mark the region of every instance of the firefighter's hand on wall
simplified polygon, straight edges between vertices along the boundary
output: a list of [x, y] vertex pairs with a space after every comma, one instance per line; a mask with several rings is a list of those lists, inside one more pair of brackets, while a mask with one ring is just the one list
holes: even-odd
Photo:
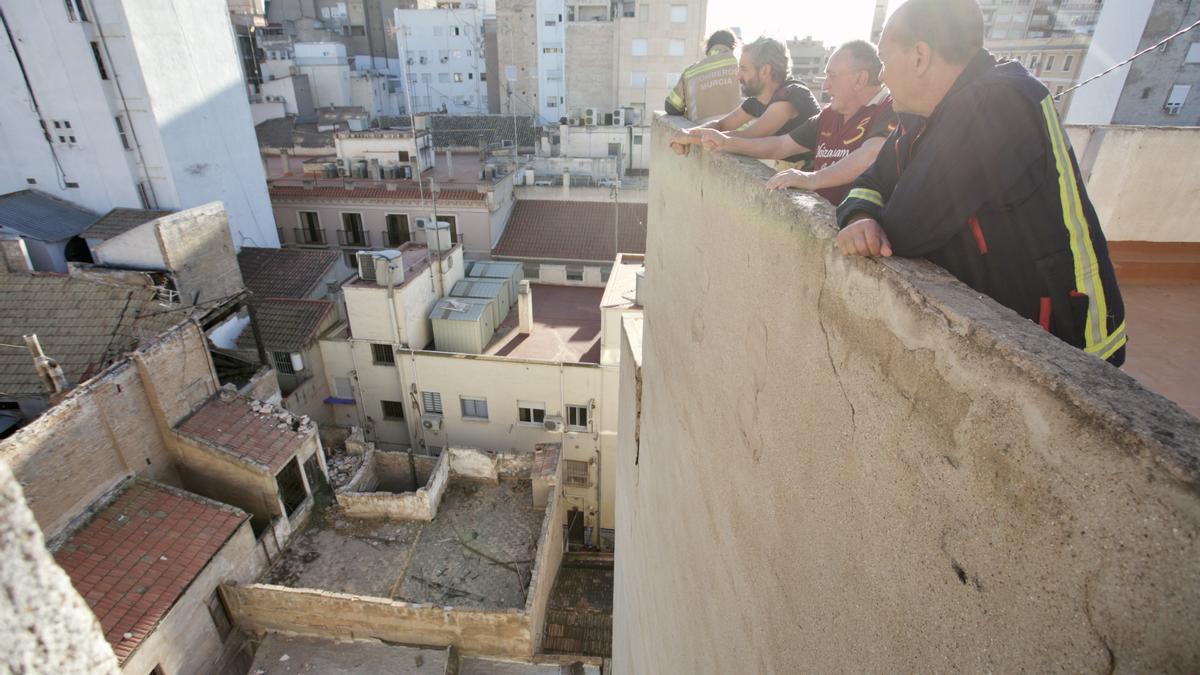
[[837, 243], [843, 255], [849, 256], [887, 257], [893, 255], [890, 243], [882, 227], [876, 220], [869, 218], [863, 218], [853, 222], [841, 231], [837, 237]]

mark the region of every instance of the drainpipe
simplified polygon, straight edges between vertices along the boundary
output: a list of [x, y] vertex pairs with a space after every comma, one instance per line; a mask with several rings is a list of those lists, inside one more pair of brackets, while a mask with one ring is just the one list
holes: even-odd
[[[401, 369], [395, 362], [395, 355], [401, 345], [399, 324], [394, 301], [395, 297], [394, 272], [393, 264], [389, 262], [386, 268], [387, 296], [388, 309], [393, 340], [390, 346], [392, 353], [395, 373], [400, 390], [401, 399], [403, 399], [405, 389]], [[412, 447], [412, 425], [409, 421], [410, 441], [407, 452], [411, 477], [415, 486], [417, 482], [417, 476], [415, 462]], [[404, 269], [403, 264], [403, 256], [400, 263], [402, 274]]]

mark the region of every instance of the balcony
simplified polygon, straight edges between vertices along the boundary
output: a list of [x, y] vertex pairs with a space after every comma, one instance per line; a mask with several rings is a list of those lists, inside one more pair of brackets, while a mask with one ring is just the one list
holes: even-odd
[[369, 231], [357, 230], [337, 230], [337, 236], [338, 246], [345, 247], [369, 248], [371, 245], [371, 234]]
[[388, 232], [383, 234], [386, 248], [398, 248], [408, 241], [411, 241], [411, 238], [407, 232]]
[[326, 235], [324, 229], [306, 228], [294, 228], [294, 240], [296, 244], [303, 245], [318, 245], [322, 246], [327, 245]]

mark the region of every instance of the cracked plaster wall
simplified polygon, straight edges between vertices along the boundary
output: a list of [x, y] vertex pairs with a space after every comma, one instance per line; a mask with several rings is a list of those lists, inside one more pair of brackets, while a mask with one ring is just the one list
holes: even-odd
[[[755, 161], [703, 153], [678, 158], [665, 146], [676, 118], [658, 119], [651, 179], [638, 450], [625, 434], [619, 454], [614, 673], [989, 670], [1147, 671], [1200, 669], [1200, 546], [1199, 421], [1112, 368], [1063, 344], [922, 261], [844, 259], [834, 251], [831, 205], [804, 192], [770, 193], [762, 185], [771, 172]], [[623, 406], [625, 428], [635, 406]]]

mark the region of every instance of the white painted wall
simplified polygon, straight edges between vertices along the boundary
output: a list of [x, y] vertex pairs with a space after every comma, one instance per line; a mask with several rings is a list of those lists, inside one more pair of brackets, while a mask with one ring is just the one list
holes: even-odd
[[[1117, 64], [1136, 52], [1154, 3], [1147, 0], [1108, 0], [1101, 10], [1087, 55], [1084, 60], [1079, 78], [1080, 83]], [[1112, 119], [1130, 67], [1126, 65], [1074, 91], [1064, 122], [1070, 124], [1109, 124]]]
[[538, 115], [542, 124], [556, 124], [561, 117], [568, 116], [566, 105], [566, 21], [567, 16], [566, 7], [564, 0], [537, 0], [535, 22], [537, 34]]
[[350, 72], [344, 44], [330, 42], [319, 42], [315, 43], [295, 43], [294, 48], [294, 62], [297, 70], [308, 76], [312, 91], [313, 100], [316, 107], [343, 106], [351, 106]]
[[483, 31], [483, 11], [478, 8], [449, 9], [394, 10], [395, 26], [404, 28], [404, 33], [396, 32], [398, 53], [403, 55], [407, 47], [407, 60], [402, 59], [400, 65], [406, 72], [412, 91], [414, 111], [421, 112], [441, 110], [443, 104], [449, 113], [484, 113], [488, 111], [486, 82], [483, 75], [486, 71]]

